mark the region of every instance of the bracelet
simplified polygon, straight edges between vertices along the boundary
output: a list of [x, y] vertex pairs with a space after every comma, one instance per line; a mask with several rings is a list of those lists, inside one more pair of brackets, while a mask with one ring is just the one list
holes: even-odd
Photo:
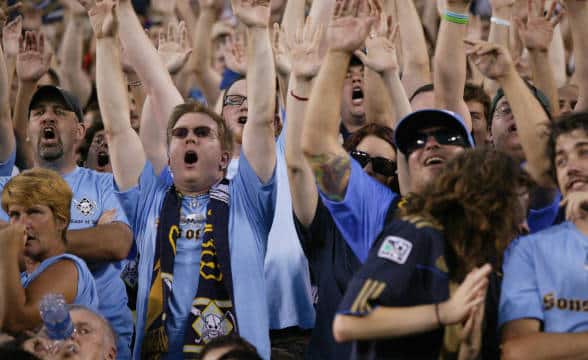
[[511, 26], [511, 22], [507, 20], [500, 18], [492, 16], [491, 18], [491, 22], [497, 25], [501, 25], [503, 26], [510, 27]]
[[135, 80], [133, 81], [129, 81], [127, 82], [128, 86], [133, 87], [138, 87], [142, 86], [142, 84], [141, 80]]
[[456, 13], [450, 11], [446, 11], [443, 15], [443, 19], [448, 22], [449, 22], [462, 25], [467, 25], [469, 22], [469, 16], [468, 14], [464, 14]]
[[439, 303], [435, 303], [435, 305], [434, 305], [436, 317], [439, 327], [443, 327], [444, 325], [441, 321], [439, 313]]
[[308, 101], [309, 99], [310, 98], [304, 97], [300, 97], [294, 94], [293, 90], [291, 90], [290, 95], [294, 98], [299, 101]]

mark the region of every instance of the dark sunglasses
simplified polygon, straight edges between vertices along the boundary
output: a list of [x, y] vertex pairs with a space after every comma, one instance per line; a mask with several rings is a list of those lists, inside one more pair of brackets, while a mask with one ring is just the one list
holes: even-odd
[[239, 106], [243, 104], [247, 99], [247, 97], [246, 96], [238, 95], [228, 95], [224, 97], [223, 105], [225, 106], [229, 105], [234, 106]]
[[418, 149], [425, 147], [427, 141], [431, 136], [441, 145], [450, 145], [464, 147], [468, 147], [468, 143], [461, 134], [452, 131], [444, 130], [438, 130], [433, 132], [427, 133], [423, 133], [419, 132], [415, 133], [413, 137], [407, 141], [407, 154], [410, 154]]
[[350, 154], [353, 159], [355, 159], [364, 169], [371, 161], [373, 171], [384, 176], [388, 176], [388, 177], [396, 175], [396, 164], [394, 161], [381, 157], [371, 157], [368, 153], [361, 151], [353, 150]]
[[191, 129], [195, 137], [202, 138], [212, 137], [213, 131], [210, 127], [204, 126], [199, 126], [192, 129], [185, 127], [176, 127], [171, 130], [171, 136], [180, 139], [185, 139], [189, 134]]

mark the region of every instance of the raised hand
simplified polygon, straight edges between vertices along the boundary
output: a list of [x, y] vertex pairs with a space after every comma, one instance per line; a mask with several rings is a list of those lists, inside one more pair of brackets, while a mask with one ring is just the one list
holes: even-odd
[[266, 27], [269, 25], [270, 13], [270, 0], [231, 0], [234, 15], [236, 16], [239, 21], [248, 27]]
[[547, 52], [552, 41], [554, 29], [563, 17], [565, 11], [561, 11], [554, 15], [558, 1], [553, 1], [549, 10], [544, 14], [546, 0], [528, 0], [528, 15], [526, 24], [520, 17], [516, 19], [520, 36], [525, 47], [530, 51], [534, 51]]
[[588, 193], [582, 192], [573, 192], [565, 196], [565, 198], [561, 201], [560, 206], [565, 206], [566, 212], [566, 220], [570, 221], [574, 221], [588, 218]]
[[274, 23], [273, 35], [272, 48], [277, 71], [280, 75], [285, 76], [289, 76], [291, 69], [291, 65], [290, 60], [288, 56], [288, 51], [286, 41], [286, 36], [285, 32], [281, 29], [279, 23]]
[[515, 4], [515, 0], [491, 0], [489, 1], [492, 8], [493, 9], [495, 9], [509, 7], [513, 6]]
[[88, 9], [88, 13], [93, 30], [96, 38], [112, 37], [116, 34], [118, 27], [117, 18], [115, 13], [115, 9], [117, 4], [115, 0], [102, 0], [100, 1], [96, 1], [90, 8], [87, 3], [85, 7]]
[[[329, 25], [327, 32], [327, 42], [330, 49], [343, 52], [352, 53], [362, 46], [372, 25], [379, 15], [379, 10], [381, 13], [381, 7], [377, 1], [373, 0], [337, 0], [333, 17]], [[360, 1], [367, 2], [368, 13], [360, 13]]]
[[84, 7], [79, 1], [75, 0], [59, 0], [63, 7], [68, 9], [74, 14], [80, 15], [85, 14], [87, 10]]
[[314, 77], [320, 69], [321, 63], [321, 59], [319, 53], [320, 47], [320, 43], [324, 29], [323, 25], [319, 24], [313, 24], [311, 18], [307, 16], [305, 23], [299, 25], [295, 35], [291, 36], [285, 36], [287, 39], [287, 49], [292, 66], [292, 71], [295, 76], [309, 79]]
[[176, 25], [169, 23], [168, 28], [167, 35], [164, 31], [160, 31], [158, 45], [158, 53], [169, 73], [174, 74], [180, 71], [187, 61], [192, 51], [188, 38], [186, 24], [183, 21]]
[[157, 13], [166, 14], [164, 15], [169, 15], [173, 14], [176, 6], [176, 0], [151, 0], [151, 10], [152, 10]]
[[214, 11], [218, 14], [220, 14], [224, 8], [224, 0], [200, 0], [199, 3], [201, 10], [210, 10]]
[[481, 304], [484, 300], [488, 282], [487, 278], [492, 269], [490, 265], [486, 264], [480, 268], [476, 268], [470, 272], [449, 300], [439, 304], [439, 314], [441, 322], [445, 325], [455, 324], [464, 320], [477, 305]]
[[516, 71], [512, 58], [508, 50], [500, 45], [490, 43], [482, 41], [464, 40], [470, 47], [466, 52], [473, 62], [484, 76], [492, 80], [498, 80], [506, 76], [512, 71]]
[[10, 13], [16, 10], [18, 10], [22, 7], [22, 3], [18, 2], [12, 5], [8, 6], [7, 2], [7, 0], [0, 1], [0, 25], [4, 26], [6, 23]]
[[227, 49], [225, 53], [225, 63], [227, 68], [237, 73], [242, 75], [246, 75], [247, 69], [247, 61], [246, 46], [244, 38], [241, 33], [236, 33], [231, 39], [227, 41]]
[[22, 32], [22, 18], [23, 17], [19, 16], [3, 27], [2, 38], [3, 49], [7, 57], [11, 57], [13, 58], [17, 56], [19, 52], [19, 43]]
[[51, 55], [45, 51], [45, 42], [43, 33], [37, 32], [27, 31], [24, 37], [20, 41], [16, 64], [16, 69], [19, 80], [24, 81], [37, 82], [40, 78], [46, 74], [50, 67]]
[[395, 71], [399, 69], [395, 45], [398, 34], [398, 25], [392, 27], [392, 18], [382, 13], [380, 16], [379, 22], [372, 31], [366, 41], [367, 55], [361, 51], [355, 51], [355, 54], [367, 67], [376, 72], [382, 74], [387, 71]]

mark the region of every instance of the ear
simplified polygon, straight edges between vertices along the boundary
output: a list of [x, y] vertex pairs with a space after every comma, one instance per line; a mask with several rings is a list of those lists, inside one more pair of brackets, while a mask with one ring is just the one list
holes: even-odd
[[108, 350], [104, 355], [105, 355], [105, 359], [112, 360], [116, 360], [117, 349], [116, 348], [111, 346]]
[[60, 217], [55, 216], [55, 222], [58, 229], [61, 232], [67, 229], [67, 228], [69, 224], [65, 222], [65, 220]]
[[[76, 130], [76, 140], [79, 142], [83, 140], [85, 136], [86, 130], [84, 123], [78, 122]], [[77, 117], [76, 120], [77, 122]]]
[[223, 152], [221, 155], [220, 163], [219, 166], [223, 169], [221, 170], [226, 170], [230, 162], [231, 154], [228, 152]]

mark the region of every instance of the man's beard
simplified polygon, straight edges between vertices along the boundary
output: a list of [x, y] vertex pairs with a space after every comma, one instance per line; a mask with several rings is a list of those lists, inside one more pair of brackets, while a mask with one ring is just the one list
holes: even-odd
[[59, 159], [63, 157], [64, 153], [63, 148], [63, 144], [60, 142], [54, 146], [51, 146], [47, 147], [40, 144], [38, 146], [38, 150], [39, 156], [42, 160], [47, 161], [54, 161]]

